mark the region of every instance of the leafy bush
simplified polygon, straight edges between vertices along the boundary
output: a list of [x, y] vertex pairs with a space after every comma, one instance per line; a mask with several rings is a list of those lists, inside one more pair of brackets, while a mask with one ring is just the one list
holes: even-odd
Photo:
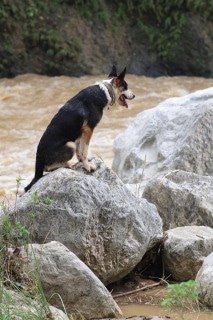
[[[67, 40], [66, 35], [61, 33], [57, 28], [57, 22], [62, 20], [64, 13], [67, 9], [76, 10], [84, 18], [97, 23], [101, 23], [114, 30], [118, 30], [117, 26], [119, 23], [132, 24], [136, 24], [141, 30], [141, 38], [146, 35], [149, 40], [151, 48], [156, 51], [162, 59], [175, 58], [177, 54], [177, 50], [180, 45], [181, 36], [187, 24], [188, 17], [191, 13], [199, 15], [205, 20], [213, 20], [213, 1], [201, 0], [160, 0], [156, 1], [152, 0], [132, 0], [124, 1], [116, 0], [112, 2], [97, 0], [25, 0], [2, 0], [0, 3], [0, 24], [1, 32], [0, 39], [2, 44], [6, 50], [12, 52], [12, 48], [10, 40], [11, 34], [17, 30], [17, 26], [21, 29], [26, 47], [26, 51], [39, 47], [45, 54], [44, 64], [46, 64], [46, 70], [56, 67], [65, 59], [75, 59], [78, 54], [82, 49], [81, 43], [79, 39], [75, 38]], [[4, 62], [0, 64], [0, 69], [4, 68]], [[54, 56], [54, 60], [49, 59]]]
[[167, 289], [167, 294], [165, 299], [161, 302], [161, 306], [166, 307], [178, 307], [180, 310], [181, 319], [184, 319], [183, 314], [184, 309], [187, 308], [187, 309], [192, 308], [193, 310], [193, 306], [198, 300], [198, 295], [199, 283], [193, 280], [188, 280], [190, 281], [173, 284], [168, 284]]

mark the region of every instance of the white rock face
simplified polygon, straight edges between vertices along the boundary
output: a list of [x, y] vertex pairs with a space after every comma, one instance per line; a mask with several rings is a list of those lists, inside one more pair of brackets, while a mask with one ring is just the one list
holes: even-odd
[[213, 308], [213, 252], [210, 254], [205, 258], [202, 266], [198, 272], [196, 279], [196, 281], [200, 283], [200, 290], [199, 297], [200, 301], [209, 307]]
[[[63, 309], [63, 303], [68, 314], [77, 315], [87, 319], [94, 318], [116, 317], [122, 314], [119, 308], [108, 291], [98, 278], [93, 273], [82, 261], [78, 259], [76, 255], [68, 250], [64, 245], [56, 241], [51, 242], [43, 245], [37, 244], [28, 245], [28, 253], [27, 257], [31, 259], [30, 263], [25, 267], [28, 274], [35, 274], [36, 268], [40, 277], [43, 289], [46, 297], [51, 304], [58, 308]], [[23, 252], [23, 257], [26, 256]]]
[[166, 270], [167, 274], [171, 274], [174, 280], [179, 281], [183, 281], [192, 280], [196, 278], [197, 273], [201, 266], [205, 257], [209, 255], [213, 250], [213, 229], [208, 227], [200, 226], [187, 226], [183, 227], [180, 227], [173, 229], [167, 231], [168, 238], [165, 242], [163, 258], [164, 265]]
[[131, 193], [113, 171], [106, 167], [100, 160], [96, 159], [97, 170], [93, 173], [86, 173], [80, 163], [75, 170], [67, 169], [60, 169], [46, 175], [35, 184], [32, 189], [17, 201], [15, 207], [11, 208], [10, 213], [18, 212], [19, 220], [32, 231], [33, 242], [42, 243], [54, 240], [62, 243], [88, 266], [104, 284], [108, 284], [124, 277], [139, 263], [143, 256], [163, 235], [161, 219], [154, 205], [148, 203], [145, 199], [139, 200]]
[[198, 91], [183, 97], [169, 99], [161, 103], [155, 108], [140, 113], [129, 127], [114, 140], [114, 150], [115, 154], [112, 168], [119, 176], [123, 182], [130, 184], [141, 184], [142, 190], [147, 181], [160, 171], [179, 169], [203, 175], [213, 175], [213, 88]]
[[169, 171], [157, 174], [151, 179], [149, 181], [145, 187], [143, 194], [143, 197], [156, 206], [163, 222], [163, 229], [166, 230], [181, 226], [192, 225], [201, 225], [213, 228], [213, 176], [204, 176], [184, 171]]

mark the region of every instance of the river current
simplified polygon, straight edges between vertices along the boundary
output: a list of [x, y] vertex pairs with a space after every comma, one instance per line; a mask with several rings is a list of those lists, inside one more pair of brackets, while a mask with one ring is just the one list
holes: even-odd
[[[103, 76], [86, 76], [78, 78], [68, 77], [63, 76], [57, 77], [50, 77], [31, 74], [26, 74], [10, 79], [0, 79], [0, 197], [6, 196], [9, 197], [11, 193], [16, 187], [16, 179], [21, 177], [23, 187], [30, 181], [34, 174], [35, 155], [38, 142], [43, 132], [53, 116], [64, 103], [83, 88], [106, 78]], [[155, 107], [160, 102], [170, 97], [182, 96], [197, 90], [213, 86], [213, 79], [209, 79], [190, 77], [170, 77], [148, 78], [143, 76], [127, 75], [126, 78], [130, 88], [136, 95], [135, 99], [129, 102], [129, 109], [115, 105], [105, 113], [100, 123], [94, 132], [90, 145], [90, 154], [100, 156], [107, 165], [111, 166], [113, 158], [113, 141], [117, 135], [125, 129], [133, 120], [138, 113], [146, 109]], [[73, 163], [77, 160], [73, 158]]]

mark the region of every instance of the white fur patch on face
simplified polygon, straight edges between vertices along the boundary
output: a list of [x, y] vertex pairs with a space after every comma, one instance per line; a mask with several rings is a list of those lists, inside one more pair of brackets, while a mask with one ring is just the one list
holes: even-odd
[[121, 95], [119, 97], [118, 102], [120, 105], [125, 107], [128, 108], [128, 104], [126, 100], [132, 100], [135, 96], [131, 90], [127, 89], [128, 90], [121, 91]]
[[122, 92], [126, 97], [127, 99], [132, 100], [135, 96], [132, 91], [128, 89], [129, 90], [126, 90]]

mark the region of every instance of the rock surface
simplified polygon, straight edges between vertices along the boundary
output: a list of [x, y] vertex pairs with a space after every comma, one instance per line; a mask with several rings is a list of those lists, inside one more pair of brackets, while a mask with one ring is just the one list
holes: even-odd
[[21, 222], [29, 227], [33, 236], [33, 242], [42, 243], [56, 240], [62, 243], [88, 266], [105, 285], [122, 278], [130, 272], [142, 258], [145, 253], [162, 237], [162, 221], [154, 205], [150, 204], [144, 199], [140, 201], [130, 192], [112, 170], [108, 169], [99, 159], [95, 159], [97, 170], [93, 173], [86, 173], [81, 164], [76, 165], [76, 170], [66, 169], [60, 169], [46, 175], [35, 184], [32, 189], [17, 201], [15, 207], [11, 208], [10, 213], [16, 211]]
[[191, 280], [195, 279], [196, 275], [202, 264], [205, 257], [209, 255], [213, 250], [213, 229], [208, 227], [200, 226], [188, 226], [172, 229], [167, 231], [168, 238], [165, 242], [164, 247], [163, 260], [165, 268], [166, 273], [171, 275], [174, 280], [179, 281], [184, 281]]
[[200, 301], [209, 307], [213, 308], [213, 252], [210, 254], [205, 258], [202, 266], [198, 272], [196, 279], [196, 281], [200, 283], [200, 290], [199, 297]]
[[96, 317], [100, 318], [109, 317], [117, 317], [122, 314], [119, 308], [108, 291], [98, 278], [93, 273], [82, 261], [78, 259], [76, 255], [68, 250], [64, 245], [56, 241], [51, 242], [43, 245], [36, 244], [28, 245], [28, 255], [23, 254], [23, 258], [26, 256], [31, 260], [27, 267], [27, 273], [32, 275], [35, 270], [39, 273], [45, 296], [50, 303], [56, 307], [62, 309], [64, 304], [66, 311], [69, 315], [76, 316], [76, 315], [84, 317], [88, 319]]
[[187, 225], [199, 225], [208, 226], [213, 228], [213, 176], [203, 176], [184, 171], [166, 171], [168, 172], [158, 174], [147, 183], [142, 196], [155, 205], [162, 219], [164, 230]]
[[19, 293], [12, 290], [4, 289], [6, 288], [1, 288], [1, 299], [3, 299], [1, 302], [1, 313], [2, 319], [12, 319], [16, 320], [25, 319], [47, 319], [47, 314], [53, 320], [69, 320], [68, 316], [62, 311], [53, 306], [46, 305], [46, 309], [36, 301], [28, 297], [25, 297], [23, 293]]
[[140, 113], [129, 127], [114, 140], [114, 150], [115, 154], [112, 167], [113, 169], [125, 183], [132, 184], [140, 184], [142, 190], [149, 179], [159, 172], [178, 169], [203, 175], [213, 175], [213, 128], [212, 124], [213, 120], [213, 87], [207, 89], [198, 91], [180, 98], [171, 98], [161, 103], [155, 108]]

